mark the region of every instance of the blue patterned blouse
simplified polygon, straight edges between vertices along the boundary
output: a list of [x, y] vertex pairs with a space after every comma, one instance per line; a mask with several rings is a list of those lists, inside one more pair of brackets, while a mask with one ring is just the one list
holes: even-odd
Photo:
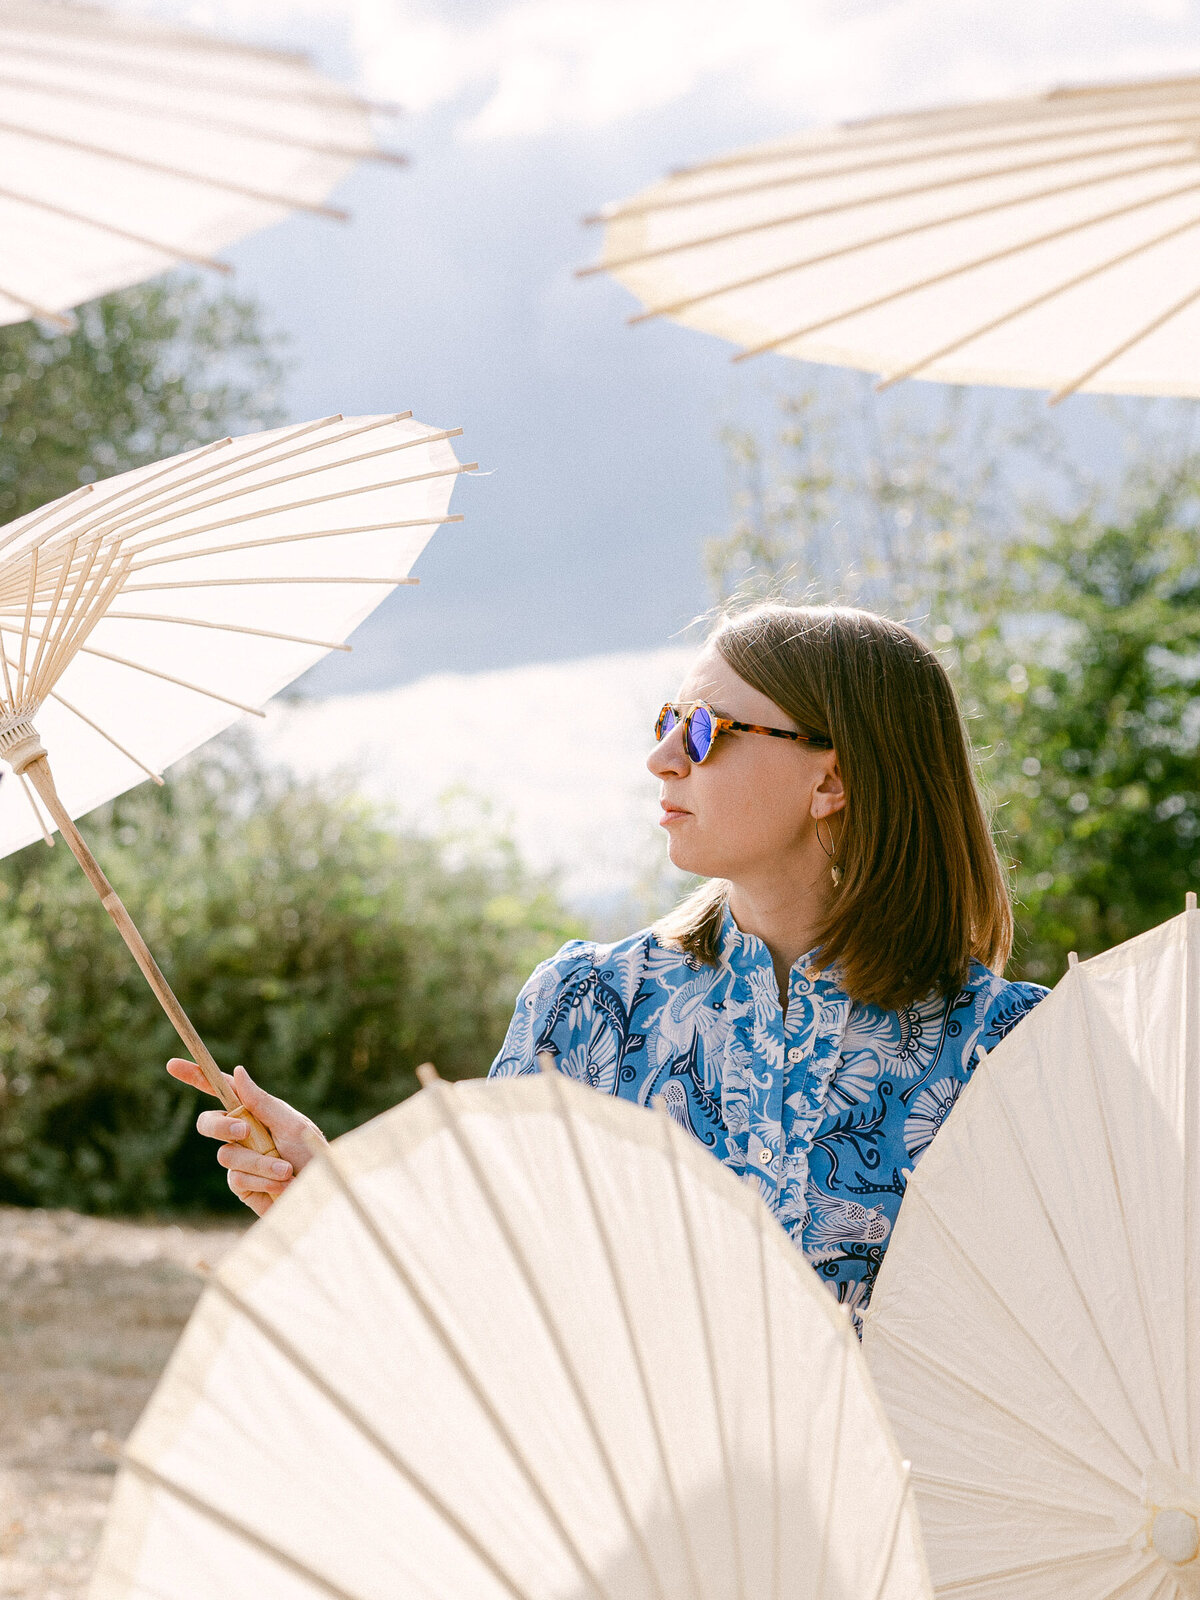
[[1037, 985], [1006, 982], [975, 962], [961, 991], [890, 1011], [851, 1001], [832, 971], [820, 975], [802, 957], [791, 970], [785, 1018], [768, 948], [760, 939], [741, 932], [726, 909], [717, 966], [698, 963], [644, 931], [609, 946], [574, 940], [537, 968], [522, 990], [504, 1045], [491, 1070], [494, 1077], [535, 1071], [539, 1052], [554, 1053], [560, 1070], [603, 1091], [646, 1105], [659, 1094], [674, 1117], [737, 1174], [752, 1179], [815, 1269], [858, 1320], [868, 1300], [912, 1169], [943, 1123], [976, 1064], [1047, 992]]

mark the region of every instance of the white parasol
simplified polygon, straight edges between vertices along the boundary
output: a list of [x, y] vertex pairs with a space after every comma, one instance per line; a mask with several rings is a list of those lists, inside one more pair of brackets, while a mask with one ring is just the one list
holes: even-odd
[[366, 104], [315, 72], [302, 57], [223, 42], [195, 31], [88, 6], [37, 0], [0, 0], [0, 325], [37, 316], [61, 322], [64, 309], [185, 262], [228, 270], [212, 259], [214, 251], [297, 210], [342, 218], [344, 214], [324, 203], [329, 192], [362, 158], [399, 159], [376, 149]]
[[584, 272], [608, 271], [644, 304], [637, 321], [664, 315], [740, 344], [743, 357], [769, 351], [881, 373], [885, 384], [906, 377], [1050, 389], [1053, 401], [1075, 391], [1200, 396], [1200, 77], [1058, 89], [1039, 95], [849, 123], [743, 151], [681, 172], [606, 211], [602, 259]]
[[[866, 1320], [864, 1352], [913, 1473], [937, 1596], [985, 1600], [1193, 1600], [1200, 1592], [1200, 957], [1200, 918], [1192, 895], [1186, 915], [1070, 970], [1055, 991], [992, 1053], [914, 1173]], [[933, 1084], [911, 1110], [914, 1137], [923, 1141], [950, 1107], [953, 1086]]]
[[225, 1105], [232, 1100], [217, 1069], [71, 819], [151, 776], [275, 694], [331, 649], [346, 649], [346, 636], [397, 584], [415, 583], [409, 570], [435, 527], [446, 520], [455, 478], [475, 465], [459, 465], [449, 441], [462, 430], [434, 431], [405, 414], [345, 419], [339, 416], [214, 444], [83, 488], [0, 528], [0, 754], [18, 778], [0, 785], [0, 855], [58, 827], [87, 873], [178, 1031]]
[[910, 1491], [848, 1322], [756, 1195], [658, 1111], [654, 1113], [550, 1074], [519, 1080], [438, 1084], [342, 1139], [314, 1162], [215, 1274], [124, 1454], [91, 1592], [92, 1600], [207, 1600], [256, 1592], [280, 1600], [393, 1600], [862, 1600], [917, 1600], [930, 1594]]

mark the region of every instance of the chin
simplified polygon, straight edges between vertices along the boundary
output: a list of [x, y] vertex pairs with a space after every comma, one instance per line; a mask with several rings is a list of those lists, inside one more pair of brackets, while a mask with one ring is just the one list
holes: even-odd
[[687, 842], [670, 835], [668, 841], [668, 857], [673, 866], [683, 872], [704, 878], [726, 876], [721, 866], [709, 859], [706, 852], [692, 844], [690, 848]]

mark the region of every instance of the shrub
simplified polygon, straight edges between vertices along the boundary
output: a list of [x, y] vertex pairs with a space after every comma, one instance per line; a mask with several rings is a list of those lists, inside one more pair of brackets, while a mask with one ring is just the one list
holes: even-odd
[[[503, 1036], [517, 990], [531, 967], [573, 932], [548, 881], [530, 876], [504, 842], [477, 840], [468, 850], [394, 830], [363, 801], [261, 769], [244, 744], [226, 738], [175, 772], [162, 790], [146, 784], [88, 817], [81, 826], [215, 1057], [226, 1068], [243, 1061], [265, 1087], [302, 1107], [332, 1137], [386, 1108], [415, 1088], [414, 1066], [430, 1058], [448, 1078], [484, 1072]], [[35, 845], [0, 864], [0, 1072], [0, 1200], [134, 1213], [232, 1204], [210, 1144], [192, 1132], [199, 1099], [162, 1070], [179, 1043], [73, 858], [59, 846]]]

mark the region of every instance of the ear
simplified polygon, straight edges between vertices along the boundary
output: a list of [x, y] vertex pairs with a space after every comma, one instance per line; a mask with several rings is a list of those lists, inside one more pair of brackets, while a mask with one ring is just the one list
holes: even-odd
[[810, 812], [814, 819], [826, 818], [842, 810], [846, 803], [846, 796], [835, 752], [830, 751], [828, 757], [825, 772], [813, 791]]

